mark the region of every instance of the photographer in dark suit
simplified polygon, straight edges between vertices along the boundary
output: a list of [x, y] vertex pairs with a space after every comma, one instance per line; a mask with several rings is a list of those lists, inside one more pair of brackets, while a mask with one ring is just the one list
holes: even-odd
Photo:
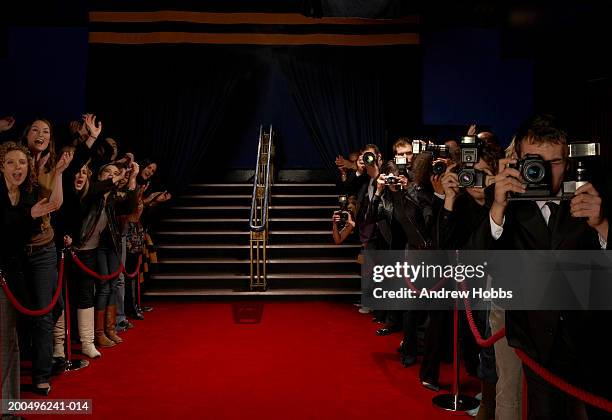
[[[439, 249], [463, 249], [467, 247], [473, 231], [487, 220], [493, 196], [493, 186], [485, 188], [487, 179], [491, 180], [497, 171], [498, 160], [504, 156], [503, 151], [494, 135], [488, 131], [478, 134], [478, 160], [472, 168], [485, 175], [483, 186], [461, 186], [457, 169], [461, 168], [458, 163], [450, 164], [442, 178], [442, 185], [444, 189], [444, 205], [439, 213], [434, 236]], [[477, 373], [481, 380], [482, 397], [477, 419], [487, 419], [495, 416], [496, 386], [497, 379], [493, 347], [479, 349], [467, 325], [462, 330], [462, 351], [468, 372]], [[443, 335], [440, 334], [450, 322], [449, 311], [431, 311], [429, 324], [427, 332], [426, 353], [421, 370], [421, 380], [427, 383], [437, 384], [443, 348], [441, 344]], [[487, 320], [489, 311], [474, 311], [474, 316], [481, 331], [490, 331]]]
[[[368, 210], [366, 220], [376, 222], [377, 238], [377, 249], [401, 250], [408, 249], [431, 249], [431, 240], [420, 206], [407, 191], [408, 179], [405, 175], [400, 175], [400, 171], [393, 161], [389, 161], [381, 169], [382, 174], [377, 179], [376, 192]], [[401, 361], [406, 368], [416, 362], [417, 350], [417, 336], [416, 331], [420, 313], [413, 311], [388, 311], [387, 316], [387, 325], [377, 331], [377, 335], [387, 335], [401, 330], [404, 325], [404, 338], [400, 347]]]
[[[495, 197], [487, 220], [479, 227], [476, 246], [482, 249], [551, 250], [606, 249], [608, 245], [608, 219], [603, 216], [600, 195], [591, 183], [581, 186], [571, 200], [562, 201], [508, 200], [509, 193], [525, 194], [529, 187], [520, 171], [510, 165], [517, 164], [517, 159], [501, 159], [499, 166], [499, 172], [495, 179]], [[610, 313], [602, 311], [506, 311], [506, 337], [511, 346], [521, 349], [537, 362], [574, 385], [608, 398], [612, 396], [608, 373], [612, 371], [608, 353], [601, 343], [599, 325], [609, 325]], [[515, 138], [516, 155], [520, 160], [529, 155], [539, 156], [550, 168], [550, 191], [552, 196], [559, 196], [568, 164], [567, 135], [551, 116], [538, 116], [527, 121], [518, 131]], [[574, 419], [583, 408], [581, 403], [560, 391], [523, 365], [528, 391], [529, 419]], [[589, 419], [610, 418], [608, 414], [586, 405]]]

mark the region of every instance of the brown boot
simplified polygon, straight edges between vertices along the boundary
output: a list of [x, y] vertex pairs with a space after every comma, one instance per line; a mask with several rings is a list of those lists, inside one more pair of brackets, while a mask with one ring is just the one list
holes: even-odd
[[106, 336], [117, 344], [124, 342], [116, 333], [116, 317], [117, 309], [116, 305], [110, 305], [106, 307], [105, 326], [105, 330]]
[[94, 328], [95, 342], [96, 347], [112, 347], [116, 345], [114, 341], [110, 340], [105, 334], [105, 310], [95, 310]]
[[496, 385], [483, 380], [481, 381], [482, 393], [482, 397], [479, 409], [477, 414], [475, 418], [477, 420], [487, 420], [495, 418], [496, 400]]

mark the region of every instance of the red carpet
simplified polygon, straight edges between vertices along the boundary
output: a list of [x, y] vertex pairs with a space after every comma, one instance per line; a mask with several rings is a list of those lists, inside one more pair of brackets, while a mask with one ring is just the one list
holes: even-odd
[[[418, 383], [418, 365], [403, 369], [396, 351], [401, 335], [377, 337], [374, 333], [378, 325], [371, 322], [371, 316], [360, 314], [351, 303], [323, 302], [265, 302], [261, 322], [257, 324], [234, 323], [231, 302], [155, 302], [155, 311], [146, 314], [146, 321], [134, 321], [135, 328], [121, 335], [126, 342], [110, 349], [102, 350], [103, 356], [83, 370], [66, 373], [54, 380], [50, 398], [93, 398], [93, 419], [164, 418], [217, 418], [318, 419], [359, 418], [368, 419], [446, 419], [452, 417], [431, 406], [431, 399], [436, 394], [425, 389]], [[465, 390], [470, 396], [478, 392], [477, 380], [465, 379]], [[450, 387], [450, 366], [444, 365], [441, 383]], [[34, 398], [32, 394], [24, 392], [21, 398]]]

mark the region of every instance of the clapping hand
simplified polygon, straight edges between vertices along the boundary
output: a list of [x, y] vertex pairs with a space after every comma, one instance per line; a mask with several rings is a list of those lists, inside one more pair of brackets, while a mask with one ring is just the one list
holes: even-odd
[[101, 121], [96, 122], [96, 116], [92, 114], [85, 114], [83, 117], [85, 126], [88, 132], [93, 138], [97, 138], [99, 135], [102, 129], [102, 125]]
[[44, 198], [35, 204], [31, 209], [31, 214], [32, 218], [38, 218], [57, 210], [60, 207], [54, 202], [48, 202], [48, 198]]
[[64, 172], [64, 171], [70, 164], [74, 156], [74, 152], [69, 151], [71, 152], [66, 151], [68, 152], [63, 152], [60, 158], [57, 163], [55, 168], [56, 174], [60, 174]]
[[15, 118], [11, 116], [8, 116], [0, 118], [0, 132], [7, 131], [13, 127], [15, 122]]

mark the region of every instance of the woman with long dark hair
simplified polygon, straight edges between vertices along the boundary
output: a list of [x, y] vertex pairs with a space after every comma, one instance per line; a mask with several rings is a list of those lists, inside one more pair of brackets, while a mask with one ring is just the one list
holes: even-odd
[[[56, 160], [55, 145], [50, 121], [38, 119], [27, 126], [21, 142], [28, 148], [34, 160], [35, 175], [39, 186], [38, 199], [46, 199], [61, 206], [63, 200], [62, 173], [69, 165], [74, 155], [70, 152], [65, 152]], [[26, 248], [28, 266], [26, 277], [29, 284], [28, 292], [30, 293], [36, 309], [46, 307], [50, 303], [57, 284], [57, 252], [50, 217], [47, 215], [37, 220], [29, 242]], [[30, 331], [32, 344], [32, 382], [36, 392], [47, 396], [50, 391], [50, 381], [55, 357], [60, 361], [64, 359], [64, 327], [62, 302], [60, 301], [55, 310], [48, 314], [32, 318]], [[54, 335], [54, 325], [57, 331]]]

